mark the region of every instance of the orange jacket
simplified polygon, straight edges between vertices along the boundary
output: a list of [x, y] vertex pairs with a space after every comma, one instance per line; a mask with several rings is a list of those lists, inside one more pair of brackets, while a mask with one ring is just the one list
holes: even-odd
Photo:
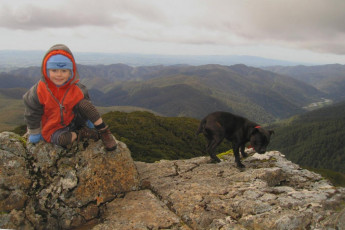
[[[69, 48], [64, 45], [54, 45], [45, 55], [42, 62], [42, 76], [40, 81], [36, 84], [23, 96], [25, 108], [24, 117], [28, 128], [29, 134], [37, 134], [41, 133], [43, 137], [47, 142], [51, 142], [51, 135], [56, 131], [69, 125], [74, 117], [73, 108], [78, 102], [84, 98], [88, 98], [88, 94], [85, 86], [84, 86], [79, 83], [79, 76], [74, 58]], [[62, 54], [69, 58], [73, 64], [73, 76], [65, 85], [58, 87], [51, 81], [47, 74], [46, 63], [49, 58], [56, 54]]]

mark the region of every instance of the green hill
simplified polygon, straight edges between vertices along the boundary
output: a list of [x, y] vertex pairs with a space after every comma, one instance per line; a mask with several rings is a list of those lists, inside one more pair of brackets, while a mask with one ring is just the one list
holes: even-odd
[[24, 110], [24, 104], [22, 99], [17, 99], [18, 97], [21, 98], [21, 94], [22, 92], [19, 88], [18, 90], [6, 89], [0, 89], [0, 131], [12, 130], [14, 128], [20, 125], [24, 124], [23, 114]]
[[327, 169], [343, 173], [345, 173], [345, 147], [344, 143], [345, 129], [343, 128], [345, 125], [345, 101], [331, 106], [326, 107], [294, 117], [284, 123], [280, 123], [274, 127], [275, 134], [271, 141], [269, 148], [271, 149], [278, 150], [285, 154], [288, 159], [303, 166], [321, 169]]
[[335, 101], [341, 101], [345, 99], [345, 93], [344, 89], [345, 85], [345, 65], [335, 64], [328, 64], [330, 65], [312, 66], [301, 66], [303, 65], [295, 66], [280, 66], [266, 67], [265, 69], [276, 73], [286, 75], [305, 82], [326, 93], [327, 97]]
[[[181, 117], [160, 117], [148, 112], [133, 112], [129, 113], [119, 112], [111, 112], [103, 115], [103, 119], [111, 128], [112, 133], [116, 136], [116, 138], [126, 143], [130, 150], [134, 159], [139, 161], [152, 162], [162, 159], [167, 159], [171, 160], [192, 158], [192, 157], [204, 155], [204, 150], [206, 143], [205, 139], [201, 136], [196, 138], [195, 133], [198, 127], [199, 123], [197, 119]], [[229, 149], [230, 145], [226, 148], [219, 148], [222, 150]]]

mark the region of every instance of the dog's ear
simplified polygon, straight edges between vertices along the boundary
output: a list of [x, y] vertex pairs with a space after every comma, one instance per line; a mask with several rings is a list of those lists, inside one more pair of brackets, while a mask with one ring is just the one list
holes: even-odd
[[274, 130], [268, 130], [268, 131], [270, 135], [274, 134]]

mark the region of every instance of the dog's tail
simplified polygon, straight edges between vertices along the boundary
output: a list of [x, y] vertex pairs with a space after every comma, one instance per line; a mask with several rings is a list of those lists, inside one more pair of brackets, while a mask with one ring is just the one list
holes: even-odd
[[204, 131], [206, 122], [206, 119], [202, 119], [200, 123], [197, 132], [196, 130], [195, 136], [197, 136]]

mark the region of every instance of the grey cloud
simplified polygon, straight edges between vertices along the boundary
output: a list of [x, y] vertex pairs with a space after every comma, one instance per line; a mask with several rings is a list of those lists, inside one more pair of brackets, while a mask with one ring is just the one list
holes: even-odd
[[343, 12], [345, 5], [345, 1], [330, 1], [314, 0], [312, 1], [284, 1], [283, 3], [280, 1], [276, 1], [270, 6], [265, 8], [261, 7], [261, 13], [255, 12], [255, 8], [251, 9], [252, 13], [250, 19], [250, 27], [258, 36], [267, 37], [284, 40], [311, 39], [315, 36], [319, 38], [329, 38], [337, 34], [345, 32], [345, 23], [344, 25], [345, 15]]
[[65, 3], [55, 7], [47, 8], [47, 6], [36, 5], [27, 3], [22, 5], [19, 7], [11, 7], [6, 5], [0, 6], [0, 27], [11, 29], [36, 30], [46, 28], [63, 28], [83, 26], [93, 26], [108, 27], [116, 25], [122, 25], [126, 24], [128, 20], [135, 18], [141, 20], [156, 21], [158, 16], [159, 21], [165, 20], [163, 15], [156, 9], [147, 4], [135, 4], [136, 1], [108, 1], [104, 0], [90, 1], [73, 0], [75, 1], [65, 1]]
[[311, 41], [306, 41], [298, 43], [296, 43], [295, 47], [306, 49], [320, 53], [330, 53], [340, 55], [344, 55], [345, 53], [345, 48], [344, 43], [345, 37], [344, 35], [341, 39], [340, 37], [334, 39], [328, 40], [327, 39], [315, 41], [309, 40]]
[[81, 11], [77, 11], [66, 6], [61, 8], [55, 9], [48, 9], [42, 8], [32, 5], [26, 5], [19, 7], [10, 9], [5, 7], [0, 9], [0, 26], [11, 29], [15, 29], [32, 30], [44, 28], [54, 28], [73, 27], [87, 25], [91, 25], [98, 26], [100, 25], [105, 26], [114, 24], [117, 20], [116, 18], [112, 17], [108, 14], [104, 14], [100, 11], [95, 10], [90, 12]]
[[[240, 1], [232, 0], [216, 0], [208, 2], [203, 1], [205, 5], [204, 8], [213, 13], [211, 17], [204, 18], [199, 17], [200, 21], [194, 21], [201, 28], [205, 27], [210, 31], [216, 31], [224, 38], [219, 40], [219, 42], [227, 43], [226, 37], [230, 34], [235, 35], [242, 39], [242, 43], [253, 44], [268, 44], [307, 49], [322, 52], [340, 53], [344, 54], [345, 45], [343, 43], [345, 35], [345, 16], [344, 12], [345, 6], [345, 1], [341, 0], [332, 0], [328, 1], [320, 0], [314, 0], [310, 1], [304, 0], [266, 0], [256, 1], [244, 0]], [[204, 14], [208, 13], [205, 9]]]
[[229, 25], [233, 25], [231, 32], [267, 37], [275, 36], [279, 37], [279, 33], [284, 38], [288, 32], [293, 33], [292, 38], [298, 37], [299, 34], [307, 34], [310, 32], [315, 32], [319, 34], [323, 32], [345, 32], [345, 16], [344, 12], [345, 6], [345, 1], [341, 0], [332, 0], [328, 1], [320, 0], [314, 0], [310, 1], [306, 0], [269, 0], [253, 1], [245, 0], [239, 1], [215, 0], [207, 4], [207, 8], [213, 13], [211, 18], [205, 19], [205, 25], [209, 20], [214, 24], [208, 24], [215, 29], [217, 25], [225, 28]]
[[4, 5], [0, 7], [0, 27], [11, 29], [34, 30], [49, 28], [75, 28], [85, 26], [96, 26], [112, 30], [122, 36], [127, 36], [137, 40], [175, 43], [194, 44], [198, 45], [203, 44], [235, 45], [240, 44], [268, 44], [307, 49], [319, 52], [345, 53], [345, 47], [343, 43], [345, 35], [345, 15], [343, 11], [345, 7], [345, 0], [260, 0], [176, 0], [172, 1], [160, 0], [133, 0], [129, 1], [115, 0], [111, 1], [105, 0], [83, 0], [61, 1], [60, 7], [52, 7], [30, 4], [26, 4], [17, 8]]
[[330, 1], [312, 0], [314, 1], [286, 1], [288, 4], [279, 6], [275, 5], [269, 10], [277, 12], [267, 12], [267, 14], [257, 15], [253, 19], [252, 27], [257, 26], [258, 28], [255, 32], [254, 36], [269, 41], [285, 42], [287, 45], [319, 52], [344, 54], [345, 50], [343, 39], [345, 35], [345, 15], [343, 10], [345, 9], [345, 2], [332, 0]]

